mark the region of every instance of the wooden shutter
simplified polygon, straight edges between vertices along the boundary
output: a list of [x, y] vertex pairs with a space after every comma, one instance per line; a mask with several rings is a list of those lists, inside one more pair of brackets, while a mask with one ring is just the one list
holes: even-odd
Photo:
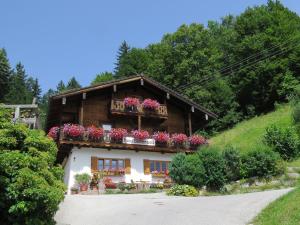
[[148, 160], [144, 159], [144, 174], [146, 175], [150, 174], [150, 160]]
[[91, 172], [94, 173], [92, 172], [97, 172], [98, 170], [98, 158], [96, 157], [91, 157]]
[[125, 174], [130, 174], [131, 172], [131, 164], [130, 159], [125, 159]]

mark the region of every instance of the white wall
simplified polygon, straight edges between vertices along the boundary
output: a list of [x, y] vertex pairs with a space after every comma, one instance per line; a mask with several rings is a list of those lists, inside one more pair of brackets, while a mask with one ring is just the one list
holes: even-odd
[[70, 189], [75, 183], [74, 176], [78, 173], [87, 173], [91, 174], [91, 156], [102, 158], [111, 158], [126, 159], [130, 159], [131, 165], [131, 174], [127, 174], [123, 176], [119, 177], [111, 177], [114, 182], [124, 181], [128, 183], [132, 180], [135, 182], [139, 181], [158, 182], [162, 182], [164, 178], [152, 178], [152, 175], [145, 175], [144, 170], [143, 159], [154, 160], [158, 160], [171, 161], [171, 159], [174, 154], [166, 153], [165, 154], [154, 152], [145, 152], [139, 151], [139, 152], [124, 150], [111, 150], [96, 148], [73, 148], [70, 154], [67, 162], [65, 168], [65, 182], [68, 188], [68, 194], [70, 194]]

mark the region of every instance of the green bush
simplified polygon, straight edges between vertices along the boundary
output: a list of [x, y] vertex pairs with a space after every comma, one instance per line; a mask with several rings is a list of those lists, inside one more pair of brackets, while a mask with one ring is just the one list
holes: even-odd
[[245, 178], [256, 177], [265, 178], [269, 178], [272, 176], [278, 175], [283, 173], [285, 168], [284, 163], [279, 154], [265, 147], [260, 147], [262, 148], [251, 151], [247, 154], [242, 156], [241, 175]]
[[43, 132], [30, 130], [23, 125], [10, 123], [10, 119], [4, 111], [0, 107], [0, 224], [46, 225], [56, 224], [53, 217], [58, 208], [59, 203], [63, 200], [64, 196], [65, 186], [62, 181], [62, 177], [63, 171], [61, 167], [55, 166], [54, 161], [56, 157], [57, 149], [55, 143], [48, 138], [44, 136]]
[[170, 188], [167, 192], [168, 195], [182, 196], [191, 197], [195, 197], [199, 195], [199, 194], [198, 190], [194, 187], [189, 185], [179, 185], [177, 184]]
[[279, 153], [281, 157], [285, 160], [291, 160], [295, 158], [299, 155], [299, 140], [298, 136], [296, 132], [293, 128], [282, 129], [274, 125], [272, 125], [266, 129], [266, 133], [264, 136], [264, 142], [269, 146], [275, 151]]
[[238, 151], [234, 148], [230, 146], [227, 146], [223, 152], [222, 155], [224, 159], [225, 167], [226, 179], [229, 181], [234, 181], [239, 179], [240, 177], [241, 158], [239, 151]]
[[225, 161], [224, 159], [217, 149], [214, 149], [209, 147], [208, 148], [204, 148], [204, 149], [199, 151], [198, 155], [203, 164], [205, 171], [205, 183], [208, 190], [210, 190], [217, 191], [222, 189], [226, 182]]
[[81, 185], [82, 184], [89, 184], [89, 183], [91, 180], [91, 176], [87, 173], [83, 173], [81, 174], [76, 174], [75, 177], [76, 182]]
[[204, 179], [205, 177], [205, 172], [203, 164], [200, 159], [197, 155], [190, 155], [186, 156], [185, 154], [181, 153], [176, 155], [175, 156], [172, 160], [169, 166], [169, 173], [172, 180], [179, 184], [185, 184], [192, 185], [198, 187], [202, 187], [205, 183]]

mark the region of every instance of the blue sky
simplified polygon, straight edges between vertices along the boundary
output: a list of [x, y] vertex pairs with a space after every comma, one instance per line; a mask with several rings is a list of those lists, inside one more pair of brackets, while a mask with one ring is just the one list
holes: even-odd
[[[239, 14], [248, 6], [258, 5], [267, 2], [267, 0], [211, 0], [207, 1], [193, 0], [167, 0], [163, 1], [155, 0], [135, 0], [119, 1], [113, 0], [109, 1], [91, 0], [82, 1], [76, 0], [53, 0], [49, 1], [31, 0], [22, 1], [12, 0], [2, 0], [0, 18], [0, 48], [5, 47], [12, 66], [21, 60], [28, 74], [39, 79], [43, 92], [50, 88], [55, 88], [59, 80], [68, 81], [73, 74], [83, 86], [88, 85], [97, 73], [113, 70], [116, 57], [116, 53], [121, 42], [125, 40], [133, 47], [144, 47], [151, 43], [158, 42], [166, 32], [175, 32], [180, 25], [194, 22], [206, 24], [208, 20], [219, 20], [222, 16], [230, 14]], [[298, 0], [282, 0], [283, 4], [300, 15], [300, 5]]]

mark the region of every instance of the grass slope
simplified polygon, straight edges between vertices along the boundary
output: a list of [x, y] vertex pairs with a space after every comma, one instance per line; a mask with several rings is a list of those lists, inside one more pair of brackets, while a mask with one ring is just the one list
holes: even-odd
[[256, 218], [253, 223], [255, 225], [293, 225], [300, 224], [300, 189], [299, 187], [296, 189], [272, 203], [263, 210]]
[[210, 139], [210, 145], [221, 148], [227, 145], [231, 145], [238, 148], [242, 152], [246, 152], [252, 150], [254, 147], [262, 144], [262, 136], [264, 135], [266, 127], [270, 126], [272, 124], [277, 124], [278, 126], [285, 127], [292, 125], [291, 114], [291, 110], [290, 106], [286, 104], [287, 105], [282, 105], [278, 107], [275, 111], [262, 116], [256, 117], [246, 121], [244, 121], [238, 124], [233, 128], [229, 130], [225, 131]]

